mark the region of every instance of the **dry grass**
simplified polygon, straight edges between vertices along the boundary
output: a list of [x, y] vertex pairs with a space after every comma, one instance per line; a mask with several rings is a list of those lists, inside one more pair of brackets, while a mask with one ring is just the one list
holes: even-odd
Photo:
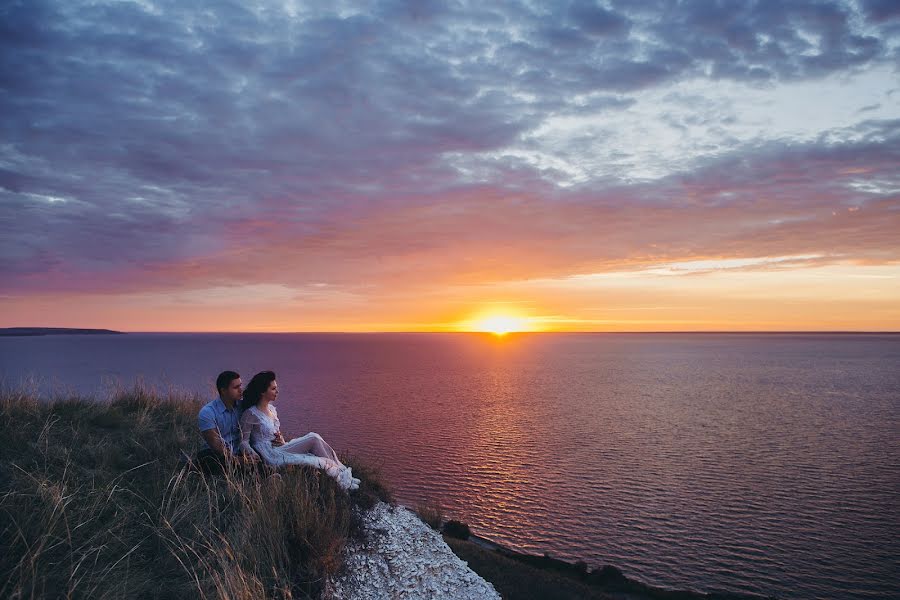
[[443, 509], [439, 504], [433, 503], [421, 503], [416, 506], [415, 511], [414, 511], [421, 520], [434, 530], [440, 531], [444, 520], [444, 513]]
[[285, 471], [279, 479], [232, 471], [221, 478], [208, 477], [180, 463], [180, 450], [192, 455], [197, 445], [196, 420], [200, 400], [171, 394], [163, 397], [142, 388], [118, 394], [110, 403], [75, 398], [43, 402], [24, 392], [0, 392], [0, 548], [0, 598], [317, 598], [324, 576], [339, 569], [341, 550], [354, 525], [353, 505], [369, 505], [377, 499], [389, 499], [389, 493], [368, 469], [352, 462], [355, 474], [363, 479], [362, 490], [352, 498], [340, 491], [331, 479], [310, 468]]

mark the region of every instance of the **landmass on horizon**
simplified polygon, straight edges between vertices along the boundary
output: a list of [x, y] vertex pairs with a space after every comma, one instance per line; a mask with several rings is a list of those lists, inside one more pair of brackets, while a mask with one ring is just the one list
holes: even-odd
[[59, 335], [125, 335], [125, 332], [106, 329], [74, 328], [42, 327], [13, 327], [9, 328], [0, 328], [0, 337], [24, 336], [31, 337], [36, 336]]

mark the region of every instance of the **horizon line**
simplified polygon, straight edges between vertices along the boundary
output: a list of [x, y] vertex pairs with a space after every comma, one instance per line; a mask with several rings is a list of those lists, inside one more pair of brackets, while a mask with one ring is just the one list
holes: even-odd
[[[528, 334], [684, 334], [900, 334], [900, 330], [630, 330], [626, 331], [582, 330], [548, 331], [509, 331], [504, 336]], [[341, 335], [398, 334], [408, 335], [415, 334], [475, 334], [498, 335], [490, 331], [411, 330], [402, 331], [382, 330], [364, 331], [342, 330], [263, 331], [216, 330], [212, 331], [165, 331], [161, 330], [155, 331], [129, 331], [121, 330], [122, 333], [199, 334], [272, 334], [286, 335], [309, 334], [337, 334]]]
[[[284, 334], [288, 335], [307, 334], [339, 334], [343, 335], [362, 334], [478, 334], [498, 335], [495, 331], [483, 330], [373, 330], [368, 331], [350, 330], [292, 330], [274, 331], [252, 330], [121, 330], [102, 327], [22, 326], [0, 327], [0, 331], [13, 329], [106, 331], [127, 334]], [[831, 330], [824, 329], [808, 330], [730, 330], [726, 329], [716, 330], [688, 330], [525, 330], [504, 332], [503, 336], [527, 334], [733, 334], [900, 334], [900, 330], [865, 330], [861, 329]]]

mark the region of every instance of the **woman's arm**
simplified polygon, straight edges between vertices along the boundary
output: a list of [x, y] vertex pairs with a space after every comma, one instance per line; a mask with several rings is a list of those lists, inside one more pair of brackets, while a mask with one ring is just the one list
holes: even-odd
[[241, 439], [240, 448], [243, 455], [253, 459], [260, 457], [250, 444], [251, 434], [254, 430], [259, 428], [259, 421], [250, 410], [245, 410], [240, 419]]
[[274, 406], [270, 406], [270, 411], [272, 412], [275, 431], [274, 437], [272, 443], [273, 446], [280, 446], [285, 444], [285, 439], [280, 430], [280, 421], [278, 418], [277, 411]]

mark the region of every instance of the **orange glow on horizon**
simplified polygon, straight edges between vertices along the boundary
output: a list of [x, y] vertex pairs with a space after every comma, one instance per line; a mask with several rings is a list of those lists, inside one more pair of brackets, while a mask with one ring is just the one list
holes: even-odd
[[721, 331], [900, 331], [900, 264], [883, 265], [845, 264], [799, 266], [810, 257], [773, 258], [747, 265], [747, 260], [692, 256], [690, 260], [660, 265], [655, 268], [460, 285], [435, 284], [432, 288], [389, 287], [377, 296], [331, 286], [295, 289], [285, 285], [256, 284], [249, 295], [244, 287], [216, 287], [170, 291], [77, 294], [73, 293], [7, 294], [0, 298], [0, 327], [24, 326], [102, 328], [133, 332], [489, 332], [498, 339], [514, 332]]
[[508, 334], [508, 333], [522, 330], [522, 324], [521, 320], [516, 318], [502, 315], [497, 315], [483, 320], [479, 323], [479, 327], [496, 335], [501, 336]]
[[461, 322], [458, 327], [458, 331], [479, 332], [491, 333], [499, 337], [505, 336], [510, 333], [521, 332], [532, 332], [537, 330], [530, 318], [513, 313], [503, 312], [489, 312], [483, 313], [468, 321]]

